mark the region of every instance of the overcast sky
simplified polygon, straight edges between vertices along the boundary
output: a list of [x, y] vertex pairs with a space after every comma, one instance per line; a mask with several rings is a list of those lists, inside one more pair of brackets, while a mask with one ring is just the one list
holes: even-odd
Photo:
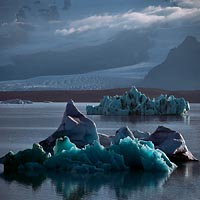
[[[159, 0], [114, 0], [102, 0], [101, 2], [98, 0], [71, 0], [71, 5], [67, 10], [63, 10], [63, 0], [57, 0], [56, 2], [59, 18], [55, 20], [45, 21], [38, 13], [38, 9], [48, 9], [52, 1], [48, 0], [41, 1], [41, 5], [33, 5], [34, 0], [22, 1], [24, 0], [14, 2], [9, 0], [0, 0], [1, 21], [0, 32], [0, 41], [1, 45], [0, 54], [0, 65], [12, 62], [12, 55], [27, 54], [37, 52], [50, 50], [57, 51], [63, 51], [83, 46], [97, 45], [113, 38], [117, 33], [128, 30], [154, 33], [150, 36], [154, 43], [154, 48], [151, 53], [156, 55], [156, 51], [160, 53], [160, 49], [164, 44], [166, 50], [160, 54], [162, 59], [169, 49], [177, 45], [188, 35], [200, 36], [200, 0], [173, 0], [169, 1]], [[23, 7], [26, 19], [20, 22], [16, 20], [15, 14], [25, 5], [29, 8]]]

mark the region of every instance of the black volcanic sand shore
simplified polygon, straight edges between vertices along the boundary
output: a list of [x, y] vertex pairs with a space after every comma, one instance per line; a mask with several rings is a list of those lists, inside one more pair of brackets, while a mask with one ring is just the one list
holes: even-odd
[[[42, 102], [46, 101], [59, 102], [66, 102], [72, 99], [76, 102], [99, 102], [102, 98], [103, 96], [108, 95], [112, 96], [117, 95], [122, 95], [125, 91], [129, 91], [131, 89], [129, 88], [120, 88], [120, 89], [98, 90], [92, 90], [72, 91], [68, 90], [68, 91], [59, 90], [55, 91], [16, 91], [0, 92], [0, 101], [19, 98], [20, 99], [26, 100], [30, 100], [34, 102]], [[188, 91], [171, 91], [156, 89], [142, 88], [138, 88], [138, 90], [145, 94], [147, 96], [151, 98], [159, 96], [160, 94], [164, 94], [173, 95], [177, 98], [180, 97], [184, 97], [185, 99], [191, 103], [200, 103], [200, 90]]]

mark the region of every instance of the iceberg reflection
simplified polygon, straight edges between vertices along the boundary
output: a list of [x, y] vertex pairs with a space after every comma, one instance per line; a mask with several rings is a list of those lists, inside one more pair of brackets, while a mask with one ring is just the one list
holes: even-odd
[[126, 172], [108, 173], [79, 174], [71, 173], [54, 172], [36, 173], [31, 172], [23, 173], [1, 173], [0, 177], [9, 183], [16, 182], [20, 185], [23, 185], [24, 187], [31, 186], [34, 191], [39, 190], [43, 184], [51, 183], [51, 190], [53, 185], [57, 194], [65, 199], [71, 200], [74, 199], [86, 199], [90, 198], [93, 193], [99, 193], [102, 189], [107, 190], [108, 194], [112, 193], [118, 199], [127, 199], [131, 197], [135, 191], [146, 191], [162, 187], [170, 175], [167, 173], [149, 172], [139, 171], [130, 172]]

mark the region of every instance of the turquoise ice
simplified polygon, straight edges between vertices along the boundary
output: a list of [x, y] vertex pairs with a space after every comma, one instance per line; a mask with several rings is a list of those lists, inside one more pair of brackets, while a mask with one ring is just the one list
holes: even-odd
[[121, 96], [114, 96], [112, 97], [108, 96], [104, 96], [99, 105], [98, 106], [94, 106], [88, 105], [86, 109], [88, 115], [180, 115], [185, 113], [190, 110], [190, 106], [188, 102], [183, 98], [175, 98], [173, 95], [169, 96], [161, 94], [159, 97], [151, 99], [140, 92], [134, 87], [132, 87], [129, 92], [124, 92], [126, 93]]
[[164, 152], [155, 149], [153, 143], [149, 141], [144, 141], [136, 139], [132, 139], [129, 137], [120, 140], [119, 144], [113, 144], [108, 148], [103, 147], [100, 143], [96, 141], [91, 145], [87, 145], [83, 148], [77, 148], [76, 145], [71, 142], [67, 136], [56, 140], [56, 144], [54, 148], [54, 155], [46, 154], [42, 148], [39, 144], [34, 144], [32, 149], [28, 149], [19, 152], [15, 154], [14, 153], [10, 154], [11, 153], [6, 154], [1, 160], [4, 165], [5, 170], [26, 171], [50, 170], [57, 171], [67, 171], [81, 173], [88, 173], [99, 172], [116, 171], [133, 170], [137, 168], [147, 171], [161, 171], [165, 172], [170, 173], [176, 168], [176, 165], [170, 161]]

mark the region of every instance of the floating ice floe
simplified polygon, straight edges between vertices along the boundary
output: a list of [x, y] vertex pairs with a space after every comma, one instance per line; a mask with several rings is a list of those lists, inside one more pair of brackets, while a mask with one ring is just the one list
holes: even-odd
[[172, 95], [168, 97], [167, 95], [162, 95], [162, 93], [159, 97], [151, 99], [140, 92], [134, 87], [132, 87], [129, 92], [125, 92], [125, 94], [121, 96], [113, 96], [115, 97], [106, 96], [101, 100], [99, 105], [98, 106], [94, 106], [88, 105], [86, 109], [88, 115], [180, 115], [190, 110], [190, 106], [188, 101], [187, 101], [183, 98], [176, 98]]
[[128, 169], [138, 168], [149, 171], [161, 171], [171, 173], [176, 167], [176, 165], [170, 161], [166, 154], [166, 153], [176, 159], [176, 154], [181, 155], [182, 160], [195, 160], [191, 153], [187, 154], [188, 150], [185, 144], [183, 137], [178, 133], [164, 127], [159, 127], [152, 135], [138, 131], [132, 131], [127, 127], [123, 127], [118, 130], [115, 135], [111, 136], [98, 133], [94, 122], [88, 118], [78, 110], [71, 100], [67, 105], [61, 124], [56, 132], [38, 144], [33, 144], [33, 148], [15, 153], [10, 152], [1, 158], [0, 159], [0, 163], [4, 165], [4, 170], [26, 171], [43, 170], [67, 171], [86, 173], [96, 172], [130, 170]]
[[15, 99], [8, 99], [10, 100], [0, 101], [0, 104], [32, 104], [33, 102], [29, 100]]

